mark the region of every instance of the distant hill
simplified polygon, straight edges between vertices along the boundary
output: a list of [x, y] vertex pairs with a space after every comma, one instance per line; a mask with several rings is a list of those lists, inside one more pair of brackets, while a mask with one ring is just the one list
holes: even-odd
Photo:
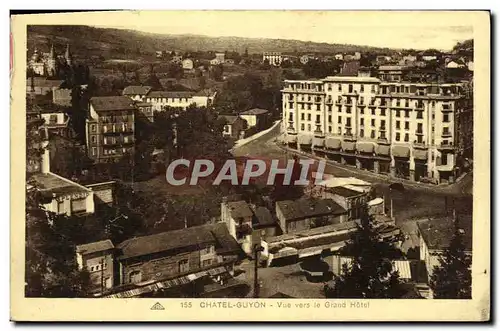
[[247, 49], [249, 53], [261, 53], [267, 51], [277, 51], [287, 53], [325, 53], [330, 54], [340, 52], [352, 52], [356, 51], [382, 53], [394, 51], [393, 49], [341, 44], [333, 44], [294, 40], [246, 38], [238, 37], [211, 37], [199, 35], [169, 35], [148, 33], [131, 30], [92, 27], [88, 26], [62, 26], [34, 25], [28, 27], [28, 47], [31, 51], [35, 46], [44, 51], [48, 51], [49, 45], [54, 42], [57, 51], [62, 52], [66, 44], [69, 43], [74, 54], [84, 57], [100, 55], [107, 57], [111, 55], [151, 54], [158, 50], [193, 51], [236, 51], [242, 53]]

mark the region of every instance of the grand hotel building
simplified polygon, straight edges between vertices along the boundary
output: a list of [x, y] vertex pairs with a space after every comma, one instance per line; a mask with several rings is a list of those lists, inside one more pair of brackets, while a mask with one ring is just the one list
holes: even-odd
[[440, 84], [434, 83], [415, 83], [400, 81], [387, 82], [374, 77], [351, 77], [333, 76], [318, 80], [286, 80], [283, 91], [283, 128], [285, 142], [289, 147], [316, 154], [343, 164], [349, 164], [378, 173], [383, 173], [416, 181], [426, 180], [437, 183], [452, 182], [464, 171], [466, 160], [472, 156], [472, 90], [469, 83]]

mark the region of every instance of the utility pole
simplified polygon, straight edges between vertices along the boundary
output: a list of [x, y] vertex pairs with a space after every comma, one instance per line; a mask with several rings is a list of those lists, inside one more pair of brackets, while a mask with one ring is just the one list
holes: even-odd
[[254, 263], [255, 261], [254, 270], [254, 298], [258, 298], [259, 296], [259, 292], [260, 286], [258, 278], [259, 255], [260, 254], [258, 253], [263, 251], [263, 247], [259, 244], [255, 244], [254, 247]]

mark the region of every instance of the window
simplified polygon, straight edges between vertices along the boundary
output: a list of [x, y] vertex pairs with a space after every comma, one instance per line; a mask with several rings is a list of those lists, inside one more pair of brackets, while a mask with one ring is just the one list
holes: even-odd
[[352, 118], [348, 117], [346, 119], [346, 125], [347, 127], [351, 127], [351, 119]]
[[398, 141], [400, 141], [400, 133], [398, 132], [396, 132], [395, 140]]
[[328, 111], [332, 111], [332, 105], [328, 105], [328, 107], [327, 105], [328, 109], [327, 107]]
[[301, 130], [304, 131], [305, 130], [305, 126], [303, 122], [301, 125]]
[[91, 126], [91, 132], [96, 132], [96, 126], [97, 125], [93, 124]]
[[423, 131], [423, 125], [422, 123], [418, 123], [417, 126], [417, 132], [422, 133]]
[[342, 90], [342, 85], [340, 84], [338, 84], [338, 91], [341, 92]]
[[372, 108], [371, 113], [371, 115], [376, 115], [376, 109]]
[[293, 102], [289, 102], [289, 109], [292, 109], [293, 107]]
[[371, 126], [374, 127], [375, 127], [376, 123], [375, 125], [375, 119], [371, 119]]
[[423, 119], [423, 111], [417, 111], [417, 119]]
[[396, 121], [396, 129], [400, 129], [400, 121]]
[[360, 92], [362, 92], [363, 94], [364, 90], [364, 84], [361, 84], [360, 87]]
[[64, 203], [64, 199], [63, 201], [58, 201], [58, 213], [61, 214], [65, 213]]
[[348, 106], [346, 108], [346, 113], [350, 114], [351, 112], [351, 108], [352, 107]]
[[332, 133], [332, 127], [330, 126], [328, 126], [328, 132], [331, 133]]
[[360, 114], [364, 114], [364, 108], [359, 108], [359, 112]]
[[184, 273], [189, 271], [189, 263], [188, 259], [183, 259], [178, 262], [179, 273]]
[[450, 122], [450, 118], [448, 113], [444, 113], [443, 116], [443, 122], [446, 123]]
[[95, 144], [97, 141], [97, 137], [93, 135], [92, 137], [91, 135], [91, 142]]
[[384, 129], [385, 129], [386, 120], [385, 122], [385, 120], [381, 120], [381, 128]]
[[[447, 165], [448, 157], [448, 155], [444, 153], [442, 153], [441, 164], [443, 165]], [[444, 140], [443, 143], [444, 145]], [[447, 141], [446, 142], [447, 144]]]
[[141, 282], [141, 272], [139, 271], [134, 271], [129, 274], [129, 283], [137, 283]]
[[308, 131], [311, 131], [311, 124], [308, 124]]
[[375, 85], [371, 85], [371, 92], [374, 93], [375, 93]]
[[320, 123], [320, 115], [316, 115], [316, 123]]
[[328, 122], [331, 123], [332, 121], [332, 115], [328, 115]]
[[375, 137], [375, 130], [371, 130], [371, 132], [370, 136], [373, 140]]
[[359, 132], [360, 137], [364, 137], [364, 129], [360, 129], [360, 134]]
[[309, 110], [313, 109], [311, 107], [311, 104], [307, 104], [307, 109]]
[[301, 120], [304, 121], [305, 119], [305, 114], [303, 113], [301, 113]]
[[409, 140], [409, 134], [407, 133], [405, 133], [404, 140], [406, 142], [410, 141]]
[[400, 111], [398, 110], [396, 110], [396, 117], [400, 117]]
[[212, 264], [212, 260], [210, 259], [206, 260], [203, 260], [202, 263], [202, 267], [207, 267], [211, 265]]
[[338, 123], [341, 124], [342, 122], [342, 117], [340, 116], [338, 116]]
[[405, 130], [409, 130], [409, 122], [407, 121], [405, 121]]
[[410, 117], [409, 114], [410, 114], [409, 110], [405, 110], [405, 118], [409, 118]]
[[95, 155], [93, 156], [97, 155], [97, 148], [96, 147], [92, 147], [92, 155]]
[[360, 125], [362, 125], [363, 127], [364, 123], [364, 118], [360, 118]]
[[349, 93], [352, 93], [353, 91], [353, 85], [351, 84], [349, 84], [348, 89]]
[[307, 114], [307, 120], [310, 121], [311, 121], [311, 114]]

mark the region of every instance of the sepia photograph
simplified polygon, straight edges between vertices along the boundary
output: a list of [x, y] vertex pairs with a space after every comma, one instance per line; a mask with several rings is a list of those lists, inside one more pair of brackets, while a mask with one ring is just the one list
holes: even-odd
[[[145, 311], [168, 311], [170, 301], [179, 309], [252, 309], [255, 320], [263, 309], [320, 307], [327, 312], [374, 308], [370, 299], [400, 299], [410, 311], [412, 305], [452, 302], [475, 304], [476, 319], [489, 319], [489, 186], [489, 165], [489, 84], [489, 36], [477, 41], [478, 31], [489, 31], [489, 12], [387, 12], [388, 21], [363, 19], [364, 12], [232, 11], [167, 12], [142, 13], [131, 20], [103, 13], [34, 15], [42, 21], [26, 18], [13, 38], [17, 85], [15, 96], [20, 114], [11, 130], [26, 142], [22, 149], [19, 141], [12, 146], [19, 161], [17, 180], [12, 185], [22, 199], [11, 238], [20, 243], [19, 282], [23, 299], [91, 299], [91, 303], [147, 300]], [[477, 217], [477, 198], [483, 196], [482, 218]], [[483, 86], [481, 99], [476, 95], [477, 83]], [[482, 291], [474, 292], [481, 278]], [[486, 23], [477, 31], [478, 19]]]

